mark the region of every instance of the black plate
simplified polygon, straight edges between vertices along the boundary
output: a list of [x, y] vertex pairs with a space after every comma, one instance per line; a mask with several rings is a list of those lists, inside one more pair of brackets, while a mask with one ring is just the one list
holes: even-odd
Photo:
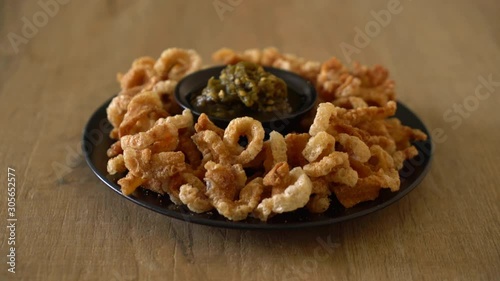
[[[391, 192], [387, 189], [382, 189], [377, 200], [361, 203], [351, 208], [346, 209], [334, 198], [328, 211], [322, 214], [310, 214], [302, 209], [289, 213], [277, 215], [264, 222], [254, 218], [250, 218], [239, 222], [233, 222], [226, 219], [215, 211], [202, 214], [191, 213], [186, 207], [173, 204], [168, 197], [140, 188], [130, 196], [124, 196], [116, 182], [120, 176], [112, 176], [107, 173], [106, 167], [108, 158], [106, 154], [107, 150], [114, 141], [109, 138], [111, 126], [107, 120], [106, 109], [110, 100], [100, 107], [91, 117], [84, 130], [83, 139], [83, 149], [85, 153], [86, 162], [99, 179], [119, 195], [139, 205], [167, 216], [199, 224], [221, 227], [245, 229], [287, 229], [311, 227], [331, 224], [356, 218], [379, 210], [399, 200], [417, 186], [429, 171], [433, 148], [430, 138], [426, 141], [413, 143], [419, 151], [419, 156], [405, 162], [404, 168], [400, 171], [401, 183], [399, 192]], [[398, 108], [396, 114], [403, 124], [421, 130], [430, 136], [428, 131], [420, 119], [404, 105], [398, 102]]]

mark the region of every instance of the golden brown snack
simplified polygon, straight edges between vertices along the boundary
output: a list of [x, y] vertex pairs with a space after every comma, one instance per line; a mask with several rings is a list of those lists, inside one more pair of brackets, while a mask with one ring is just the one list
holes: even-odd
[[179, 130], [179, 141], [176, 150], [183, 152], [186, 158], [187, 163], [194, 169], [198, 168], [202, 163], [202, 155], [201, 153], [192, 139], [192, 137], [194, 134], [194, 128], [183, 128]]
[[259, 49], [250, 49], [246, 50], [241, 54], [239, 54], [233, 50], [228, 48], [222, 48], [212, 54], [212, 59], [217, 62], [225, 64], [235, 64], [242, 61], [248, 61], [254, 63], [261, 64], [261, 58], [262, 54]]
[[170, 116], [166, 118], [162, 118], [157, 120], [152, 128], [144, 132], [140, 132], [133, 135], [128, 135], [121, 137], [121, 146], [124, 150], [128, 148], [139, 149], [150, 148], [155, 153], [157, 152], [170, 151], [174, 150], [178, 145], [179, 139], [178, 140], [179, 130], [192, 127], [193, 122], [193, 118], [190, 110], [184, 110], [182, 115]]
[[224, 135], [224, 130], [216, 126], [208, 117], [205, 113], [202, 113], [199, 117], [197, 122], [194, 127], [196, 132], [199, 132], [207, 130], [213, 131], [222, 138]]
[[308, 163], [307, 159], [302, 154], [311, 136], [307, 133], [298, 134], [294, 133], [290, 133], [285, 136], [285, 140], [287, 147], [287, 157], [290, 167], [302, 167]]
[[231, 220], [236, 221], [245, 219], [248, 215], [253, 210], [260, 200], [260, 197], [263, 191], [262, 178], [257, 178], [245, 185], [246, 179], [245, 173], [240, 164], [231, 165], [225, 164], [217, 164], [211, 161], [204, 165], [207, 171], [205, 177], [207, 185], [207, 195], [215, 209], [222, 215]]
[[[144, 91], [152, 91], [159, 97], [164, 110], [167, 114], [160, 114], [164, 117], [170, 114], [177, 114], [181, 112], [181, 108], [175, 101], [173, 97], [173, 93], [178, 80], [182, 79], [184, 76], [201, 68], [201, 58], [195, 51], [176, 48], [172, 48], [164, 51], [158, 60], [148, 57], [142, 57], [135, 60], [132, 64], [130, 69], [124, 74], [118, 73], [117, 78], [120, 84], [122, 90], [112, 101], [107, 109], [108, 119], [115, 129], [111, 133], [111, 138], [118, 139], [118, 129], [123, 121], [127, 112], [129, 111], [128, 107], [133, 97]], [[151, 116], [156, 110], [155, 106], [153, 112], [136, 109], [134, 113], [128, 114], [133, 116], [129, 117], [129, 122], [123, 130], [127, 130], [134, 126], [141, 127], [135, 122], [145, 122], [146, 114], [152, 119], [161, 117], [155, 116]]]
[[319, 104], [313, 124], [310, 128], [309, 133], [313, 136], [321, 131], [325, 131], [333, 135], [337, 133], [337, 126], [347, 125], [356, 127], [362, 123], [369, 122], [376, 120], [382, 120], [395, 114], [396, 110], [396, 102], [390, 101], [382, 107], [373, 106], [351, 109], [347, 109], [336, 106], [333, 104], [328, 102]]
[[331, 135], [323, 131], [322, 131], [317, 134], [309, 139], [306, 145], [302, 150], [302, 154], [307, 161], [312, 162], [318, 159], [321, 155], [325, 156], [330, 154], [335, 151], [335, 138]]
[[[185, 110], [182, 115], [171, 116], [157, 120], [152, 128], [147, 131], [121, 137], [121, 146], [123, 149], [123, 158], [125, 166], [128, 171], [127, 177], [129, 180], [119, 182], [122, 188], [123, 194], [130, 194], [137, 188], [136, 183], [138, 182], [155, 191], [162, 194], [165, 189], [173, 201], [181, 202], [178, 199], [178, 185], [163, 188], [163, 183], [172, 181], [172, 177], [176, 176], [179, 173], [189, 169], [185, 159], [185, 154], [181, 151], [173, 151], [178, 148], [179, 138], [179, 131], [193, 126], [192, 116], [190, 110]], [[108, 165], [111, 169], [116, 162], [114, 157]]]
[[180, 105], [175, 101], [174, 94], [175, 88], [177, 85], [177, 81], [173, 80], [163, 80], [165, 81], [160, 81], [154, 84], [152, 91], [157, 93], [162, 101], [164, 110], [173, 115], [182, 113], [182, 109]]
[[179, 197], [182, 203], [187, 205], [190, 210], [197, 213], [201, 213], [206, 212], [214, 208], [206, 194], [206, 187], [204, 183], [198, 178], [192, 174], [188, 173], [183, 173], [181, 175], [186, 183], [180, 187]]
[[325, 176], [331, 173], [336, 171], [336, 169], [344, 166], [348, 164], [348, 153], [335, 151], [324, 157], [318, 161], [307, 164], [303, 167], [304, 171], [308, 176], [313, 177], [320, 177]]
[[[285, 167], [285, 171], [288, 170], [288, 164], [285, 162], [281, 162], [266, 175], [264, 184], [272, 186], [273, 190], [276, 188], [279, 192], [274, 192], [270, 198], [263, 199], [254, 210], [253, 215], [265, 222], [272, 215], [296, 210], [296, 209], [304, 207], [308, 202], [312, 191], [312, 184], [309, 178], [300, 167], [294, 168], [287, 173], [279, 172], [281, 167]], [[272, 175], [278, 171], [279, 175]]]
[[[260, 122], [250, 117], [242, 117], [231, 120], [224, 133], [223, 142], [232, 155], [233, 153], [235, 163], [245, 164], [248, 163], [254, 159], [262, 149], [264, 136], [264, 130]], [[239, 139], [243, 136], [247, 138], [248, 144], [243, 148], [239, 143]]]
[[110, 132], [110, 137], [114, 139], [119, 139], [118, 133], [118, 129], [120, 125], [123, 121], [125, 115], [127, 111], [127, 108], [132, 98], [142, 91], [142, 87], [134, 87], [136, 88], [125, 89], [120, 92], [117, 96], [113, 98], [110, 104], [106, 110], [108, 119], [114, 129]]
[[[327, 174], [312, 169], [314, 165], [319, 166], [321, 162], [311, 163], [303, 167], [310, 177], [322, 177], [332, 183], [331, 188], [344, 206], [349, 207], [354, 202], [372, 200], [381, 188], [389, 188], [393, 191], [399, 190], [400, 182], [398, 171], [403, 166], [403, 161], [418, 154], [416, 149], [410, 145], [412, 140], [424, 140], [426, 136], [421, 131], [402, 126], [398, 122], [386, 118], [393, 115], [396, 109], [396, 104], [390, 101], [382, 107], [366, 106], [358, 100], [351, 99], [351, 108], [341, 108], [330, 103], [323, 103], [319, 105], [315, 119], [310, 129], [310, 134], [316, 136], [328, 133], [337, 139], [336, 150], [349, 154], [348, 165], [343, 164], [337, 165], [338, 168]], [[334, 163], [332, 159], [327, 158], [322, 165]], [[349, 200], [350, 195], [357, 199]], [[347, 189], [348, 185], [352, 189]]]
[[110, 175], [114, 175], [115, 174], [124, 172], [127, 170], [124, 159], [123, 154], [120, 154], [115, 157], [110, 159], [109, 160], [107, 163], [107, 170]]
[[326, 211], [330, 206], [331, 199], [330, 198], [331, 192], [329, 188], [329, 182], [321, 178], [311, 179], [312, 185], [312, 189], [311, 196], [306, 206], [310, 213], [322, 213]]
[[342, 146], [342, 150], [348, 152], [350, 158], [363, 163], [367, 161], [371, 156], [370, 152], [370, 148], [359, 138], [355, 136], [350, 136], [346, 134], [341, 133], [337, 135], [338, 143]]
[[122, 90], [130, 89], [138, 86], [147, 88], [152, 85], [152, 80], [157, 76], [156, 72], [153, 67], [155, 63], [154, 59], [150, 57], [140, 57], [133, 62], [131, 67], [128, 72], [124, 74], [118, 73], [117, 79], [120, 83]]
[[340, 202], [344, 207], [349, 208], [359, 203], [367, 201], [374, 200], [378, 197], [382, 182], [380, 182], [378, 177], [367, 177], [358, 180], [359, 184], [354, 188], [349, 186], [341, 185], [337, 185], [332, 188], [335, 195]]
[[131, 173], [127, 173], [125, 177], [118, 180], [118, 184], [121, 186], [121, 190], [124, 195], [129, 195], [133, 193], [136, 189], [144, 183], [146, 182], [146, 180], [139, 177], [137, 177]]
[[186, 50], [178, 48], [171, 48], [162, 52], [160, 58], [155, 62], [154, 67], [157, 74], [162, 80], [166, 79], [178, 81], [183, 77], [191, 73], [200, 69], [202, 62], [201, 58], [196, 51], [192, 50]]
[[268, 141], [266, 141], [266, 149], [264, 150], [264, 154], [265, 158], [262, 164], [266, 172], [270, 171], [277, 163], [282, 162], [287, 162], [287, 147], [286, 142], [283, 136], [279, 133], [275, 131], [272, 131]]
[[123, 150], [121, 146], [121, 141], [119, 140], [115, 142], [114, 142], [107, 151], [107, 155], [110, 159], [111, 158], [123, 153]]
[[132, 135], [141, 132], [143, 132], [151, 128], [158, 119], [168, 116], [168, 113], [163, 109], [163, 105], [159, 96], [156, 92], [149, 91], [145, 91], [133, 97], [127, 107], [127, 111], [124, 116], [123, 121], [120, 123], [118, 132], [120, 138], [126, 135]]
[[247, 61], [263, 65], [277, 68], [297, 73], [315, 84], [317, 77], [320, 72], [320, 63], [316, 61], [309, 61], [303, 58], [298, 57], [292, 54], [281, 54], [276, 48], [270, 47], [262, 50], [256, 49], [248, 49], [240, 53], [238, 53], [232, 49], [224, 48], [217, 50], [212, 56], [212, 60], [225, 64], [235, 64], [242, 61]]
[[316, 85], [320, 101], [310, 115], [302, 118], [308, 133], [291, 133], [284, 136], [271, 131], [269, 140], [264, 141], [264, 130], [260, 122], [249, 117], [235, 118], [225, 130], [217, 126], [203, 113], [195, 125], [190, 110], [181, 111], [172, 96], [178, 79], [200, 68], [202, 59], [192, 50], [173, 48], [164, 51], [157, 61], [147, 57], [136, 59], [127, 74], [118, 76], [122, 90], [112, 101], [107, 110], [108, 118], [114, 129], [110, 136], [119, 140], [107, 150], [109, 174], [126, 173], [118, 182], [124, 194], [131, 195], [139, 186], [161, 194], [167, 193], [174, 204], [185, 204], [193, 212], [201, 213], [214, 209], [230, 220], [242, 220], [251, 215], [265, 221], [274, 215], [304, 207], [312, 213], [321, 213], [330, 208], [331, 196], [335, 196], [345, 208], [349, 208], [359, 203], [377, 198], [380, 189], [387, 188], [394, 192], [400, 188], [399, 170], [403, 167], [404, 161], [418, 155], [418, 151], [411, 143], [416, 140], [424, 140], [428, 137], [421, 131], [402, 125], [398, 119], [392, 117], [396, 111], [394, 84], [389, 78], [387, 69], [377, 65], [371, 68], [355, 63], [351, 71], [334, 57], [321, 64], [281, 52], [274, 48], [250, 49], [239, 53], [229, 49], [222, 49], [213, 54], [214, 60], [227, 64], [247, 61], [292, 71], [311, 81]]
[[213, 131], [208, 130], [204, 130], [197, 133], [192, 136], [192, 140], [196, 145], [203, 156], [202, 162], [206, 163], [209, 161], [215, 161], [218, 163], [232, 163], [234, 158], [231, 153], [226, 146], [219, 135]]
[[382, 106], [388, 102], [395, 99], [394, 86], [394, 82], [388, 79], [388, 70], [379, 65], [375, 65], [372, 69], [355, 62], [351, 72], [336, 58], [334, 57], [322, 63], [320, 72], [317, 79], [317, 87], [319, 96], [322, 101], [327, 101], [341, 106], [347, 103], [349, 97], [358, 97], [362, 99], [369, 105]]
[[137, 150], [133, 149], [125, 149], [123, 156], [127, 170], [135, 176], [144, 179], [150, 179], [154, 178], [159, 179], [170, 177], [186, 169], [184, 156], [182, 152], [174, 152], [172, 151], [153, 154], [150, 149]]
[[385, 188], [390, 188], [392, 192], [399, 190], [400, 181], [398, 172], [390, 155], [379, 146], [375, 145], [370, 148], [373, 157], [365, 164], [356, 161], [352, 161], [353, 168], [358, 171], [360, 177], [354, 187], [352, 187], [345, 185], [332, 186], [333, 191], [340, 202], [347, 208], [349, 208], [361, 202], [372, 200], [378, 197], [380, 189]]

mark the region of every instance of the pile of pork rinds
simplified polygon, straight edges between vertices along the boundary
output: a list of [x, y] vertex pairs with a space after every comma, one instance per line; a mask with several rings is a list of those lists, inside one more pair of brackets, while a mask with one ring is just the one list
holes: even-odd
[[[399, 171], [405, 160], [416, 156], [418, 152], [411, 142], [428, 138], [423, 132], [403, 125], [395, 118], [388, 118], [395, 114], [396, 107], [393, 81], [388, 79], [388, 71], [379, 65], [369, 68], [356, 63], [350, 71], [334, 57], [321, 63], [278, 52], [275, 48], [252, 49], [239, 53], [225, 48], [213, 53], [213, 59], [218, 63], [233, 64], [243, 60], [295, 72], [312, 82], [316, 87], [319, 97], [316, 108], [302, 119], [303, 132], [291, 133], [284, 136], [273, 130], [266, 141], [262, 123], [249, 117], [233, 119], [225, 130], [213, 124], [206, 114], [202, 114], [195, 124], [190, 110], [182, 111], [173, 98], [173, 92], [178, 81], [186, 75], [202, 68], [202, 60], [194, 50], [171, 48], [164, 51], [157, 60], [147, 57], [137, 58], [126, 74], [117, 74], [122, 90], [112, 101], [107, 109], [108, 119], [114, 128], [110, 135], [116, 141], [108, 150], [108, 173], [126, 175], [117, 181], [124, 195], [130, 195], [139, 187], [169, 196], [173, 203], [187, 206], [192, 212], [201, 213], [213, 210], [233, 221], [243, 220], [250, 216], [266, 221], [273, 215], [305, 208], [312, 213], [321, 213], [329, 209], [333, 194], [344, 207], [349, 208], [361, 202], [375, 199], [383, 187], [398, 192], [400, 185]], [[248, 143], [242, 147], [240, 139], [245, 137]]]

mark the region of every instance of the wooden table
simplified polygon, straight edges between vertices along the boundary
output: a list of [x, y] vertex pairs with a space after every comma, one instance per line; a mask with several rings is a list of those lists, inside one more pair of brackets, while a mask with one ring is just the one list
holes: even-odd
[[[500, 29], [498, 1], [455, 1], [445, 4], [438, 1], [288, 1], [116, 1], [41, 0], [52, 4], [44, 8], [34, 1], [0, 1], [0, 164], [0, 216], [7, 226], [7, 174], [9, 166], [15, 170], [16, 190], [16, 274], [8, 273], [9, 229], [2, 231], [0, 280], [454, 280], [498, 280], [500, 273], [499, 175], [500, 171], [500, 114], [497, 108], [500, 103]], [[398, 99], [414, 110], [435, 134], [436, 148], [431, 171], [419, 187], [397, 203], [366, 217], [326, 227], [285, 232], [238, 231], [196, 225], [168, 218], [126, 201], [107, 189], [92, 173], [78, 153], [82, 129], [89, 116], [118, 89], [114, 73], [126, 70], [133, 59], [142, 55], [158, 56], [163, 49], [173, 46], [197, 49], [209, 65], [211, 52], [223, 46], [238, 49], [272, 46], [310, 59], [323, 60], [335, 55], [345, 62], [352, 59], [368, 64], [383, 63], [397, 82]], [[66, 169], [54, 169], [54, 163], [65, 165]]]

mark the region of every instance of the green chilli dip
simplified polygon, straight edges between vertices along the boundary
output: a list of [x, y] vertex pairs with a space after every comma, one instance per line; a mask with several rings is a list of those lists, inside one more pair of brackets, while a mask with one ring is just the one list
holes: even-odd
[[249, 62], [240, 62], [236, 64], [226, 66], [221, 72], [219, 78], [211, 77], [208, 82], [206, 87], [199, 91], [191, 94], [190, 101], [195, 110], [206, 113], [212, 116], [222, 118], [234, 118], [244, 116], [250, 116], [256, 118], [269, 116], [275, 113], [290, 113], [292, 109], [298, 107], [300, 103], [298, 95], [292, 92], [287, 88], [287, 84], [280, 78], [264, 70], [263, 66]]

